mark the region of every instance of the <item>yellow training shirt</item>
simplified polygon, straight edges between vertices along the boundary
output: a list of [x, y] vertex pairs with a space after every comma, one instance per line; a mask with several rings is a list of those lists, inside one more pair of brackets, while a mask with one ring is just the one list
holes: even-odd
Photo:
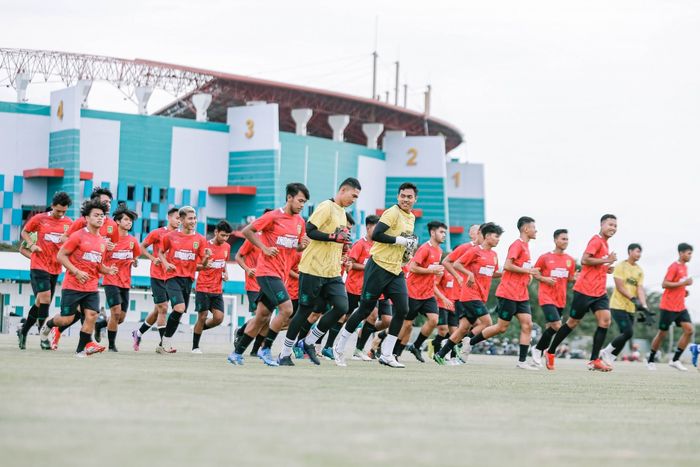
[[[303, 252], [298, 271], [319, 277], [329, 278], [341, 276], [341, 260], [343, 247], [342, 243], [326, 241], [312, 240]], [[346, 211], [332, 200], [327, 200], [320, 203], [315, 209], [308, 221], [317, 227], [319, 231], [328, 234], [333, 234], [338, 227], [344, 228], [347, 224]]]
[[[633, 265], [625, 260], [615, 266], [613, 277], [620, 279], [624, 282], [624, 287], [628, 294], [634, 297], [638, 297], [638, 288], [643, 286], [643, 280], [644, 276], [642, 268], [637, 264]], [[634, 304], [620, 293], [615, 286], [611, 299], [611, 309], [623, 310], [632, 313], [636, 312]]]
[[[370, 251], [370, 255], [376, 264], [394, 275], [400, 275], [402, 268], [402, 261], [405, 247], [397, 244], [388, 244], [375, 241]], [[415, 221], [415, 215], [412, 213], [407, 213], [398, 207], [398, 205], [395, 205], [384, 211], [379, 221], [389, 227], [385, 233], [390, 236], [397, 237], [402, 234], [407, 235], [413, 234]]]

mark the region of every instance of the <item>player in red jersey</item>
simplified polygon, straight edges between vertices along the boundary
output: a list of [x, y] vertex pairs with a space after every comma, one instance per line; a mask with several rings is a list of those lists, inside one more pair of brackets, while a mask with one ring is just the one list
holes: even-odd
[[93, 342], [91, 337], [100, 307], [98, 285], [100, 273], [111, 275], [118, 273], [115, 266], [106, 267], [103, 263], [103, 256], [106, 250], [106, 241], [99, 233], [108, 210], [107, 206], [95, 198], [83, 202], [80, 213], [86, 218], [86, 227], [72, 234], [57, 253], [57, 261], [65, 267], [67, 272], [62, 285], [61, 312], [46, 322], [41, 331], [42, 348], [49, 345], [48, 339], [50, 330], [54, 327], [73, 324], [78, 305], [82, 310], [85, 320], [81, 328], [79, 341], [76, 351], [76, 356], [81, 357], [104, 351], [104, 347]]
[[[464, 339], [470, 328], [480, 320], [485, 323], [490, 323], [490, 316], [485, 306], [490, 291], [492, 279], [498, 276], [498, 258], [494, 249], [498, 244], [504, 229], [490, 221], [480, 226], [480, 234], [483, 239], [477, 247], [467, 249], [463, 255], [454, 264], [455, 270], [466, 279], [460, 293], [461, 308], [455, 308], [459, 319], [459, 326], [442, 344], [441, 349], [433, 356], [434, 362], [444, 366], [447, 354]], [[465, 351], [469, 351], [469, 342]]]
[[[118, 227], [116, 223], [113, 219], [106, 217], [103, 224], [100, 229], [100, 235], [104, 237], [107, 241], [106, 246], [107, 250], [111, 250], [118, 241], [119, 237]], [[112, 193], [108, 188], [96, 187], [92, 192], [89, 199], [95, 199], [106, 205], [107, 209], [106, 215], [108, 216], [111, 209], [111, 203], [113, 199]], [[85, 217], [80, 217], [70, 226], [66, 233], [65, 239], [73, 233], [81, 229], [86, 227], [87, 222]]]
[[[440, 245], [444, 244], [447, 234], [447, 225], [440, 221], [430, 221], [427, 226], [430, 238], [427, 242], [419, 247], [409, 265], [409, 273], [406, 281], [409, 297], [409, 312], [406, 317], [400, 336], [395, 345], [394, 354], [400, 356], [404, 348], [413, 354], [418, 361], [424, 363], [421, 348], [438, 324], [439, 310], [435, 292], [437, 283], [446, 269], [441, 265], [442, 251]], [[426, 320], [414, 342], [406, 347], [410, 334], [413, 321], [417, 318], [418, 314], [425, 316]]]
[[109, 344], [108, 348], [109, 352], [118, 352], [116, 345], [116, 340], [118, 325], [124, 321], [129, 305], [129, 294], [131, 286], [131, 271], [141, 253], [140, 246], [136, 238], [129, 234], [137, 217], [136, 213], [125, 208], [120, 208], [114, 213], [113, 220], [117, 223], [119, 234], [119, 239], [111, 251], [106, 252], [104, 263], [108, 266], [117, 266], [118, 274], [105, 276], [103, 282], [107, 305], [110, 309], [110, 316], [107, 324], [108, 340]]
[[568, 284], [575, 281], [576, 275], [576, 262], [571, 256], [565, 253], [569, 243], [568, 231], [564, 229], [559, 229], [554, 232], [555, 250], [540, 256], [534, 266], [540, 271], [534, 278], [539, 282], [538, 297], [546, 322], [546, 327], [535, 348], [531, 353], [533, 361], [538, 367], [543, 368], [542, 359], [544, 352], [549, 346], [553, 337], [561, 326], [562, 314], [566, 304], [567, 288]]
[[478, 245], [483, 241], [483, 237], [480, 237], [480, 224], [474, 224], [470, 226], [468, 233], [470, 241], [459, 245], [455, 248], [443, 258], [442, 263], [446, 271], [456, 278], [460, 293], [461, 292], [461, 288], [466, 280], [466, 277], [464, 277], [455, 270], [454, 264], [468, 249]]
[[[235, 333], [234, 348], [254, 317], [257, 306], [257, 302], [260, 292], [260, 287], [256, 278], [256, 269], [260, 254], [260, 249], [255, 246], [246, 239], [235, 255], [235, 260], [244, 271], [245, 275], [245, 283], [244, 287], [247, 295], [249, 312], [253, 317], [241, 326], [237, 328]], [[268, 325], [266, 324], [261, 331], [255, 338], [250, 355], [255, 357], [267, 334]], [[271, 210], [266, 208], [265, 213]]]
[[[140, 245], [141, 252], [151, 261], [150, 272], [150, 278], [151, 290], [154, 302], [154, 309], [147, 316], [140, 328], [132, 332], [133, 348], [135, 351], [139, 351], [142, 336], [155, 324], [160, 335], [160, 341], [159, 345], [162, 345], [162, 338], [165, 332], [166, 321], [168, 306], [168, 297], [165, 285], [166, 274], [158, 254], [161, 246], [162, 238], [169, 233], [178, 230], [180, 226], [179, 208], [170, 208], [167, 214], [167, 225], [154, 230], [149, 233]], [[148, 251], [148, 246], [152, 246], [153, 254]]]
[[570, 315], [566, 323], [562, 325], [553, 338], [548, 350], [544, 355], [546, 359], [546, 365], [549, 370], [554, 370], [554, 362], [556, 349], [590, 310], [595, 315], [598, 326], [594, 334], [591, 359], [587, 366], [590, 370], [607, 372], [613, 370], [600, 357], [600, 352], [611, 322], [611, 315], [608, 296], [606, 290], [606, 276], [614, 271], [613, 264], [618, 260], [615, 252], [609, 252], [608, 241], [617, 231], [617, 217], [611, 214], [602, 215], [600, 232], [589, 241], [581, 261], [582, 269], [575, 283]]
[[[67, 209], [72, 203], [70, 196], [64, 192], [58, 192], [53, 197], [50, 211], [45, 213], [37, 214], [28, 220], [21, 232], [21, 236], [26, 244], [26, 249], [31, 253], [30, 260], [30, 280], [35, 299], [35, 303], [31, 308], [26, 319], [18, 333], [19, 343], [19, 348], [23, 350], [26, 348], [26, 340], [28, 331], [38, 320], [40, 330], [48, 316], [50, 305], [54, 295], [57, 279], [62, 269], [61, 264], [57, 261], [56, 256], [62, 242], [63, 236], [72, 223], [71, 219], [65, 216]], [[35, 234], [35, 241], [31, 234]]]
[[[249, 324], [232, 352], [228, 357], [228, 361], [235, 365], [243, 365], [243, 353], [248, 346], [269, 322], [268, 334], [263, 345], [258, 354], [265, 364], [278, 367], [276, 360], [272, 357], [270, 348], [277, 335], [289, 319], [293, 311], [293, 307], [284, 283], [289, 273], [294, 252], [303, 249], [309, 241], [305, 239], [305, 222], [299, 214], [310, 196], [307, 188], [302, 183], [289, 183], [286, 188], [286, 203], [284, 207], [268, 212], [243, 229], [243, 236], [262, 251], [256, 269], [256, 277], [261, 289], [254, 318]], [[271, 312], [277, 307], [280, 313], [270, 321]], [[261, 231], [261, 236], [255, 233]]]
[[682, 334], [679, 340], [675, 354], [669, 364], [673, 368], [682, 371], [688, 370], [680, 361], [680, 357], [689, 343], [693, 332], [693, 327], [689, 313], [686, 307], [685, 299], [688, 294], [687, 287], [693, 284], [693, 278], [688, 276], [687, 263], [692, 259], [693, 247], [686, 243], [680, 243], [678, 247], [679, 259], [670, 265], [664, 278], [662, 285], [664, 289], [660, 305], [659, 330], [652, 341], [650, 354], [647, 361], [647, 369], [656, 370], [655, 357], [672, 323], [682, 328]]
[[[228, 281], [227, 262], [230, 258], [230, 247], [228, 240], [233, 229], [227, 221], [220, 221], [215, 228], [213, 238], [208, 242], [207, 247], [211, 252], [211, 256], [207, 265], [198, 265], [198, 272], [196, 284], [195, 307], [198, 317], [194, 327], [192, 353], [199, 354], [203, 353], [199, 347], [199, 342], [203, 331], [218, 326], [224, 319], [223, 282]], [[207, 319], [209, 312], [213, 313], [212, 318]]]
[[159, 256], [166, 272], [166, 288], [173, 312], [169, 316], [161, 345], [156, 348], [156, 352], [163, 354], [173, 353], [176, 351], [172, 346], [172, 337], [176, 331], [182, 316], [187, 310], [189, 303], [192, 286], [197, 268], [200, 263], [202, 268], [207, 268], [212, 253], [204, 236], [196, 232], [197, 218], [195, 209], [190, 206], [185, 206], [179, 209], [182, 230], [172, 232], [163, 237]]
[[509, 248], [501, 281], [496, 291], [496, 296], [498, 300], [498, 319], [497, 323], [488, 327], [470, 339], [469, 346], [470, 347], [484, 340], [503, 333], [507, 330], [513, 317], [517, 317], [520, 324], [520, 335], [519, 358], [516, 367], [525, 370], [540, 370], [535, 364], [526, 361], [531, 339], [532, 321], [528, 287], [533, 275], [538, 274], [538, 270], [532, 266], [528, 243], [536, 237], [537, 232], [534, 219], [523, 215], [516, 224], [520, 235]]
[[[435, 352], [439, 351], [442, 341], [455, 331], [459, 326], [459, 318], [455, 311], [455, 303], [459, 300], [460, 288], [453, 275], [446, 270], [437, 284], [435, 293], [438, 301], [439, 315], [436, 337], [432, 341], [433, 354], [429, 356], [431, 359]], [[453, 348], [451, 364], [462, 364], [463, 362], [456, 354]]]

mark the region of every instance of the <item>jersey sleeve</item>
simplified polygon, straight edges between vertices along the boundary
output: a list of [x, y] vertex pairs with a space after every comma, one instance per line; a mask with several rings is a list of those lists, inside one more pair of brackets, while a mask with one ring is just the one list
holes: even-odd
[[601, 245], [600, 239], [598, 237], [594, 237], [594, 238], [590, 240], [584, 252], [584, 254], [588, 254], [592, 256], [594, 256], [599, 252]]
[[539, 256], [534, 266], [535, 268], [539, 269], [540, 273], [542, 273], [545, 269], [546, 264], [545, 261], [545, 255], [540, 255], [542, 256]]
[[[80, 235], [76, 233], [72, 233], [67, 240], [60, 249], [64, 250], [68, 254], [73, 253], [80, 243]], [[105, 256], [107, 255], [102, 255]]]
[[362, 241], [357, 241], [351, 248], [347, 256], [355, 262], [358, 262], [362, 252], [363, 248]]
[[574, 260], [575, 259], [571, 257], [569, 258], [570, 262], [569, 270], [570, 274], [570, 277], [573, 278], [576, 273], [576, 261]]
[[397, 221], [398, 217], [398, 213], [396, 209], [391, 208], [384, 211], [380, 217], [379, 222], [383, 223], [391, 228]]
[[425, 268], [429, 265], [425, 264], [429, 258], [429, 247], [425, 244], [419, 248], [414, 256], [413, 260], [415, 264], [421, 267]]
[[32, 233], [37, 231], [39, 224], [39, 214], [35, 214], [32, 218], [31, 217], [25, 225], [24, 230], [29, 233]]
[[626, 277], [626, 269], [627, 268], [623, 267], [623, 262], [622, 262], [614, 266], [613, 278], [617, 278], [625, 281]]
[[269, 211], [257, 219], [252, 223], [252, 228], [257, 232], [263, 231], [270, 227], [274, 221], [275, 211]]
[[247, 256], [251, 251], [253, 246], [251, 242], [250, 241], [246, 239], [243, 243], [238, 252], [241, 256]]
[[160, 252], [164, 253], [168, 251], [171, 246], [170, 237], [169, 239], [169, 234], [162, 237], [160, 242], [161, 244]]
[[86, 219], [84, 217], [80, 217], [73, 222], [66, 232], [66, 234], [70, 236], [72, 234], [84, 227], [85, 227], [86, 223]]
[[457, 259], [457, 263], [458, 262], [465, 266], [471, 263], [473, 260], [476, 254], [476, 248], [472, 248], [467, 251], [461, 256]]
[[455, 262], [459, 260], [463, 254], [463, 245], [458, 245], [453, 251], [448, 254], [447, 259], [452, 262]]
[[306, 222], [302, 221], [304, 220], [302, 218], [300, 221], [301, 226], [300, 231], [298, 237], [298, 241], [301, 242], [301, 240], [306, 234]]
[[307, 221], [311, 223], [319, 229], [323, 227], [329, 222], [331, 214], [330, 206], [330, 202], [324, 202], [318, 205]]
[[141, 256], [141, 248], [139, 242], [135, 239], [137, 238], [133, 238], [133, 242], [134, 246], [133, 249], [133, 253], [134, 259], [136, 259]]
[[516, 260], [521, 255], [522, 251], [522, 243], [520, 242], [515, 242], [510, 246], [508, 250], [507, 259]]
[[676, 281], [677, 271], [677, 264], [673, 263], [668, 269], [666, 274], [664, 278], [664, 280], [670, 282], [674, 282]]
[[158, 230], [159, 229], [157, 229], [150, 232], [149, 233], [146, 237], [143, 242], [144, 247], [147, 247], [153, 245], [156, 241], [156, 237]]
[[205, 256], [205, 251], [208, 247], [208, 242], [207, 242], [205, 237], [199, 235], [197, 239], [199, 243], [197, 250], [197, 255], [200, 260]]

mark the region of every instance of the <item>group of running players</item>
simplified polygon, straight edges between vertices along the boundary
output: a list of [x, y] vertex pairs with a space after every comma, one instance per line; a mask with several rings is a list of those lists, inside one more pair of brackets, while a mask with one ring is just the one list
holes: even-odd
[[[600, 231], [587, 244], [578, 273], [575, 260], [566, 253], [569, 241], [567, 229], [558, 229], [553, 235], [555, 249], [533, 261], [528, 244], [538, 236], [534, 218], [523, 216], [517, 222], [519, 237], [511, 244], [501, 270], [495, 249], [504, 229], [492, 222], [471, 226], [468, 241], [446, 255], [442, 249], [449, 227], [439, 220], [427, 223], [429, 239], [420, 245], [414, 230], [418, 186], [408, 182], [399, 185], [397, 203], [378, 216], [365, 217], [366, 236], [351, 245], [353, 219], [346, 211], [360, 196], [361, 186], [357, 178], [344, 179], [333, 198], [318, 203], [306, 222], [300, 215], [311, 194], [302, 183], [287, 184], [285, 206], [268, 211], [242, 230], [245, 240], [234, 259], [245, 272], [245, 287], [253, 318], [237, 330], [234, 347], [227, 359], [232, 365], [243, 365], [246, 349], [253, 344], [252, 354], [270, 366], [292, 366], [306, 354], [312, 363], [319, 365], [318, 345], [323, 356], [345, 367], [347, 342], [361, 325], [351, 359], [378, 362], [392, 368], [404, 368], [398, 358], [406, 350], [424, 363], [423, 346], [436, 333], [428, 344], [434, 361], [439, 365], [464, 363], [472, 346], [505, 332], [514, 318], [520, 323], [519, 355], [516, 367], [525, 370], [555, 369], [556, 350], [589, 311], [597, 322], [588, 369], [607, 372], [633, 334], [634, 321], [650, 317], [639, 262], [642, 247], [632, 243], [623, 262], [609, 249], [608, 241], [617, 231], [617, 217], [608, 213], [600, 219]], [[227, 280], [226, 264], [230, 259], [231, 224], [221, 220], [209, 241], [196, 231], [196, 211], [190, 206], [169, 210], [167, 225], [151, 231], [141, 244], [129, 232], [138, 215], [120, 204], [110, 219], [112, 193], [100, 187], [81, 206], [81, 217], [73, 222], [65, 216], [72, 199], [65, 193], [55, 194], [50, 211], [32, 216], [22, 231], [22, 253], [31, 259], [30, 278], [36, 300], [18, 333], [20, 350], [25, 348], [28, 330], [38, 321], [42, 349], [57, 349], [62, 331], [80, 320], [82, 324], [76, 355], [82, 357], [106, 350], [91, 337], [106, 326], [110, 351], [117, 352], [116, 335], [128, 309], [132, 268], [142, 254], [151, 260], [151, 288], [155, 306], [139, 329], [132, 331], [133, 349], [139, 351], [142, 336], [155, 324], [162, 338], [155, 350], [163, 355], [176, 352], [171, 340], [188, 305], [194, 283], [196, 319], [191, 352], [199, 354], [201, 333], [222, 323], [224, 314], [223, 282]], [[672, 323], [683, 330], [669, 366], [686, 371], [679, 358], [691, 340], [693, 328], [684, 300], [693, 281], [686, 270], [694, 248], [684, 242], [664, 278], [658, 332], [652, 343], [646, 366], [654, 371], [656, 355]], [[539, 282], [538, 296], [547, 324], [536, 346], [531, 350], [532, 316], [528, 286], [532, 280]], [[62, 268], [66, 270], [61, 296], [60, 313], [48, 320], [48, 312]], [[501, 278], [495, 293], [497, 303], [495, 324], [486, 307], [493, 278]], [[98, 320], [100, 277], [110, 312], [109, 320]], [[562, 323], [569, 282], [574, 283], [569, 319]], [[620, 328], [620, 334], [603, 348], [612, 318]], [[272, 356], [272, 346], [280, 332], [287, 329], [279, 356]], [[420, 314], [426, 319], [411, 343], [413, 323]], [[613, 274], [615, 287], [610, 300], [606, 290], [607, 274]], [[369, 351], [364, 351], [371, 336], [375, 336]]]

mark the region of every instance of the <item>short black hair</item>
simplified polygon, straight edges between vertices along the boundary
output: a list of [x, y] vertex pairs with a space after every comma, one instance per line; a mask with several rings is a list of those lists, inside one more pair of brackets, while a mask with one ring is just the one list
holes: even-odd
[[429, 233], [440, 228], [444, 228], [447, 229], [447, 225], [444, 222], [440, 221], [432, 221], [427, 224], [428, 231]]
[[553, 238], [556, 239], [561, 235], [564, 234], [568, 234], [568, 230], [566, 229], [556, 229], [553, 234]]
[[355, 177], [350, 177], [346, 179], [340, 184], [339, 189], [345, 186], [360, 190], [362, 189], [360, 182]]
[[536, 221], [532, 218], [527, 216], [523, 216], [518, 219], [517, 224], [517, 229], [520, 231], [522, 227], [530, 223], [534, 223]]
[[412, 189], [413, 190], [415, 195], [417, 196], [418, 194], [418, 189], [416, 185], [410, 182], [404, 182], [399, 186], [397, 194], [404, 190]]
[[175, 207], [173, 207], [168, 210], [167, 215], [168, 217], [172, 215], [173, 214], [177, 213], [179, 216], [179, 208]]
[[482, 234], [484, 237], [489, 234], [495, 234], [501, 236], [504, 231], [504, 229], [500, 226], [492, 222], [487, 222], [489, 223], [482, 224], [481, 229]]
[[295, 197], [299, 192], [303, 193], [307, 201], [310, 199], [310, 194], [308, 188], [304, 184], [300, 183], [289, 183], [286, 187], [286, 197]]
[[680, 243], [678, 246], [678, 252], [681, 253], [688, 251], [693, 251], [693, 247], [690, 244], [686, 243]]
[[132, 221], [132, 222], [136, 220], [138, 216], [135, 212], [130, 210], [122, 205], [117, 209], [113, 215], [113, 219], [118, 223], [124, 216], [128, 216]]
[[366, 226], [375, 225], [379, 222], [380, 217], [376, 215], [370, 215], [365, 218], [365, 224]]
[[607, 220], [610, 219], [617, 220], [617, 218], [615, 215], [611, 214], [605, 214], [601, 217], [600, 222], [602, 223]]
[[638, 243], [630, 243], [627, 249], [628, 253], [629, 252], [633, 250], [638, 249], [641, 251], [642, 251], [642, 246]]
[[273, 211], [275, 209], [270, 208], [266, 208], [263, 210], [263, 214]]
[[107, 188], [101, 187], [97, 187], [95, 188], [94, 188], [90, 196], [92, 198], [98, 198], [103, 195], [104, 195], [108, 196], [111, 201], [113, 199], [113, 195], [111, 191]]
[[346, 211], [346, 219], [348, 226], [354, 226], [356, 223], [354, 219], [350, 213]]
[[486, 222], [488, 223], [483, 223], [479, 225], [479, 228], [478, 230], [481, 234], [482, 232], [484, 227], [489, 224], [494, 224], [490, 222]]
[[84, 201], [81, 206], [81, 215], [86, 217], [90, 215], [90, 214], [93, 209], [98, 209], [102, 211], [106, 215], [108, 211], [107, 205], [99, 200], [99, 198], [91, 198]]
[[230, 234], [233, 230], [232, 226], [225, 220], [221, 220], [215, 227], [215, 230], [222, 232], [228, 233]]
[[61, 191], [54, 194], [52, 201], [52, 206], [56, 206], [58, 205], [68, 207], [72, 204], [72, 200], [70, 196], [65, 192]]

